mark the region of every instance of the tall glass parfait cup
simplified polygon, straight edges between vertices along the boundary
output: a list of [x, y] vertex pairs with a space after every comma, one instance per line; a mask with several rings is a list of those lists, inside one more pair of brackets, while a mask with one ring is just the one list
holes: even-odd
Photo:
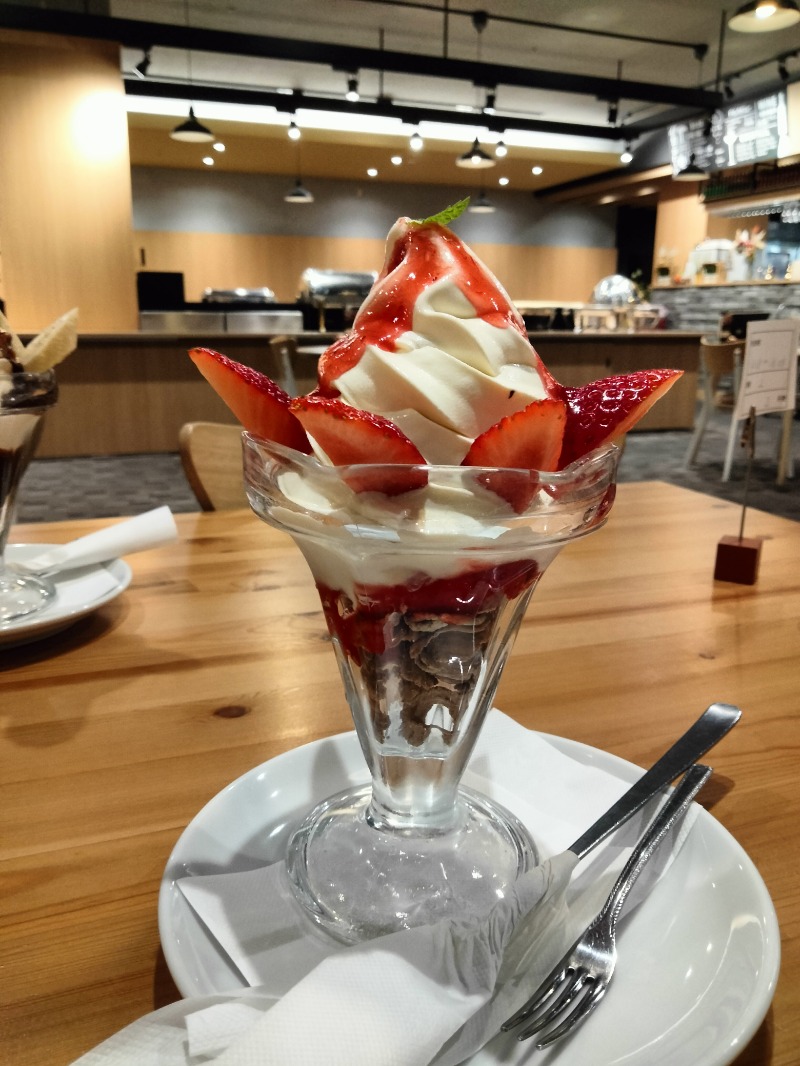
[[15, 500], [21, 480], [35, 451], [41, 432], [43, 415], [57, 401], [57, 386], [54, 371], [38, 373], [26, 372], [16, 364], [7, 362], [11, 372], [0, 366], [0, 628], [12, 624], [17, 620], [44, 608], [55, 597], [55, 588], [51, 582], [19, 573], [5, 561], [6, 546], [13, 518]]
[[609, 445], [558, 473], [459, 467], [323, 466], [313, 458], [244, 434], [245, 483], [253, 510], [265, 521], [291, 535], [307, 560], [319, 594], [371, 783], [325, 799], [303, 820], [290, 841], [286, 866], [295, 895], [312, 920], [342, 941], [351, 942], [452, 916], [483, 913], [537, 857], [529, 831], [498, 803], [460, 784], [462, 775], [490, 707], [517, 630], [536, 584], [562, 546], [602, 525], [613, 500], [618, 449]]

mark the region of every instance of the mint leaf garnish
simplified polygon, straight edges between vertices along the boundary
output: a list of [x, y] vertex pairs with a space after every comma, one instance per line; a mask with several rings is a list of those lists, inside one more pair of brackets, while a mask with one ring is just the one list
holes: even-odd
[[445, 226], [456, 219], [465, 211], [470, 201], [469, 196], [449, 206], [443, 210], [423, 220], [417, 220], [420, 225], [435, 223]]

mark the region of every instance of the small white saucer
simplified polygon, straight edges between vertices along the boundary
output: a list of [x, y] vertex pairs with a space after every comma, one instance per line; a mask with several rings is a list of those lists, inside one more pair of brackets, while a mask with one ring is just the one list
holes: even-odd
[[[765, 1016], [774, 993], [780, 961], [780, 935], [773, 904], [758, 871], [738, 843], [707, 811], [701, 809], [688, 837], [667, 874], [625, 924], [619, 936], [619, 965], [603, 1005], [590, 1022], [562, 1044], [535, 1054], [536, 1063], [564, 1066], [728, 1066], [741, 1052]], [[193, 911], [175, 882], [185, 876], [246, 870], [283, 858], [287, 838], [296, 821], [318, 800], [367, 777], [355, 733], [348, 733], [296, 748], [247, 772], [214, 797], [195, 817], [180, 838], [166, 866], [159, 898], [159, 929], [167, 964], [183, 996], [230, 992], [245, 987], [240, 974]], [[582, 764], [595, 766], [631, 784], [643, 771], [611, 754], [562, 738], [546, 737], [556, 748]], [[495, 1038], [470, 1060], [471, 1066], [520, 1066], [532, 1062], [530, 1046], [506, 1035]]]
[[[133, 575], [129, 567], [123, 560], [115, 559], [102, 563], [66, 571], [50, 578], [56, 586], [56, 598], [39, 612], [0, 625], [0, 649], [46, 638], [66, 628], [115, 598], [128, 587]], [[24, 560], [56, 546], [49, 544], [8, 544], [6, 550], [6, 561], [13, 564], [14, 560]]]

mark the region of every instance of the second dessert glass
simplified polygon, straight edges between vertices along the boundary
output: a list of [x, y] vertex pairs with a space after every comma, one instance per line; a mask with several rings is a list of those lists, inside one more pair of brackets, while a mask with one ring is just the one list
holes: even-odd
[[[613, 501], [618, 449], [609, 445], [558, 473], [443, 466], [323, 466], [313, 458], [244, 433], [244, 479], [251, 506], [261, 519], [291, 535], [305, 556], [317, 586], [371, 783], [325, 799], [303, 821], [288, 844], [287, 870], [295, 895], [312, 920], [341, 941], [352, 942], [449, 917], [481, 915], [538, 859], [527, 828], [498, 803], [460, 784], [533, 589], [562, 546], [602, 525]], [[415, 485], [410, 490], [387, 495], [370, 487]]]
[[41, 433], [43, 415], [57, 401], [57, 386], [54, 371], [35, 373], [20, 369], [8, 375], [0, 373], [0, 628], [47, 607], [55, 596], [55, 587], [47, 580], [21, 574], [5, 563], [5, 550], [13, 518], [14, 503], [21, 480], [34, 453]]

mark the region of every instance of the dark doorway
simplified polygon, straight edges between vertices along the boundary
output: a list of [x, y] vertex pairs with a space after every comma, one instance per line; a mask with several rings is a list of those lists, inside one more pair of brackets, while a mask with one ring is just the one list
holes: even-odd
[[647, 286], [652, 275], [656, 220], [656, 208], [652, 206], [633, 206], [624, 204], [618, 206], [617, 213], [616, 244], [617, 250], [617, 272], [629, 278], [635, 275], [641, 278]]

